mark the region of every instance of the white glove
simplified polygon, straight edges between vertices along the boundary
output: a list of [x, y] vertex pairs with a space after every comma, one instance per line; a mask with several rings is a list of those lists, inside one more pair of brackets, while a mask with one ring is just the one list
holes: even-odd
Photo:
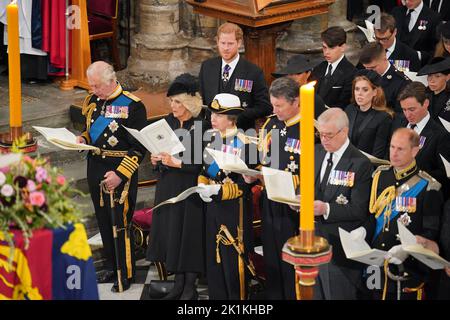
[[199, 184], [198, 186], [202, 188], [200, 189], [198, 193], [201, 198], [204, 202], [211, 202], [212, 200], [211, 196], [216, 195], [219, 193], [221, 187], [222, 186], [218, 184], [214, 185], [209, 185]]
[[350, 232], [350, 236], [352, 240], [356, 242], [356, 241], [360, 242], [364, 240], [365, 240], [366, 236], [366, 230], [364, 227], [360, 227], [356, 229], [355, 229]]
[[389, 250], [385, 258], [386, 259], [390, 262], [389, 263], [395, 264], [398, 265], [402, 263], [409, 255], [406, 251], [403, 250], [401, 245], [396, 245]]

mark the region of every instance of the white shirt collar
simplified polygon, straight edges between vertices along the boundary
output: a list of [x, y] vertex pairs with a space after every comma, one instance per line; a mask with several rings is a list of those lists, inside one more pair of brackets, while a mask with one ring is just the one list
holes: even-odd
[[384, 76], [389, 70], [391, 66], [390, 62], [389, 61], [388, 64], [387, 68], [381, 76]]
[[224, 69], [224, 68], [226, 64], [228, 64], [230, 67], [229, 75], [231, 76], [231, 75], [236, 67], [239, 61], [240, 56], [239, 53], [238, 53], [234, 59], [229, 63], [227, 63], [222, 59], [222, 74]]
[[416, 127], [417, 126], [415, 130], [418, 134], [420, 134], [428, 122], [430, 118], [430, 114], [428, 111], [427, 114], [420, 122], [416, 123]]
[[[332, 71], [331, 73], [332, 75], [335, 71], [340, 62], [342, 61], [345, 56], [344, 53], [339, 59], [332, 63], [331, 62], [332, 67]], [[325, 75], [327, 74], [328, 70], [330, 64], [328, 64], [327, 69], [325, 73]]]
[[388, 48], [386, 54], [386, 55], [388, 59], [390, 55], [395, 51], [396, 43], [396, 38], [394, 38], [394, 41], [391, 47]]
[[337, 162], [339, 162], [334, 160], [340, 160], [343, 154], [346, 150], [350, 143], [350, 140], [347, 138], [345, 142], [338, 150], [333, 153], [333, 163]]

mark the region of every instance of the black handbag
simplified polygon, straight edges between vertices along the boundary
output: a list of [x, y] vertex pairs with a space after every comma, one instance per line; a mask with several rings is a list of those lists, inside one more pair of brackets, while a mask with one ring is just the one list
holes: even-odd
[[149, 285], [149, 291], [148, 296], [149, 294], [150, 299], [160, 299], [167, 295], [173, 288], [175, 282], [172, 280], [152, 280]]

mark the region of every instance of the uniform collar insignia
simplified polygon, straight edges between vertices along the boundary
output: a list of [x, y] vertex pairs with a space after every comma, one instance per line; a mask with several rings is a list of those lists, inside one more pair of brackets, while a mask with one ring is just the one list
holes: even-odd
[[394, 171], [396, 179], [396, 180], [400, 180], [404, 179], [417, 171], [416, 161], [414, 160], [407, 168], [400, 170], [396, 170], [394, 167]]
[[117, 83], [117, 85], [113, 92], [112, 93], [107, 99], [108, 100], [112, 100], [116, 98], [121, 94], [123, 90], [120, 84], [121, 83]]
[[285, 122], [286, 126], [289, 127], [294, 125], [300, 122], [300, 114], [296, 114], [295, 116], [290, 119], [286, 121]]

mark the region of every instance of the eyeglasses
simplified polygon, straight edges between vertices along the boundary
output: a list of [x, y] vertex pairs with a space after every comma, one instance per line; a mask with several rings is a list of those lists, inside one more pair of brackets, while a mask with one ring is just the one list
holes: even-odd
[[331, 140], [337, 136], [343, 129], [340, 129], [340, 130], [333, 134], [325, 133], [321, 133], [318, 131], [315, 132], [315, 135], [320, 138], [326, 140]]
[[387, 41], [391, 39], [393, 35], [393, 33], [391, 33], [391, 35], [387, 37], [381, 38], [374, 36], [373, 37], [374, 40], [381, 42]]

